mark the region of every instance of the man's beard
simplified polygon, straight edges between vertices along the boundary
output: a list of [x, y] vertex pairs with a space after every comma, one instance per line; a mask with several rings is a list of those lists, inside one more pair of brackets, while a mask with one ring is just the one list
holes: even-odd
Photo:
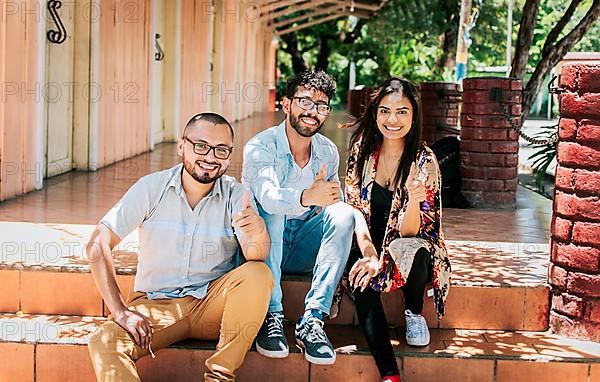
[[[299, 134], [304, 137], [311, 137], [317, 133], [322, 127], [324, 122], [321, 122], [316, 118], [301, 114], [297, 116], [292, 114], [290, 116], [290, 124], [294, 129]], [[303, 126], [300, 124], [302, 123], [300, 119], [302, 117], [310, 118], [317, 122], [317, 125], [314, 127], [310, 127], [305, 125]]]
[[200, 167], [195, 162], [191, 162], [186, 160], [185, 155], [183, 155], [183, 166], [186, 171], [193, 178], [198, 182], [204, 184], [209, 184], [215, 181], [225, 173], [226, 169], [227, 168], [219, 167], [216, 175], [211, 177], [207, 171], [200, 168], [201, 173], [200, 175], [196, 173], [195, 169]]

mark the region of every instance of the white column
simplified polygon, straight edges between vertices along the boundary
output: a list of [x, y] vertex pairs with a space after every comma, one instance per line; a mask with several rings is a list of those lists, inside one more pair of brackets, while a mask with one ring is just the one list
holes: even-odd
[[508, 0], [507, 28], [506, 51], [506, 68], [507, 66], [506, 76], [509, 77], [511, 72], [512, 52], [512, 46], [513, 12], [513, 0]]

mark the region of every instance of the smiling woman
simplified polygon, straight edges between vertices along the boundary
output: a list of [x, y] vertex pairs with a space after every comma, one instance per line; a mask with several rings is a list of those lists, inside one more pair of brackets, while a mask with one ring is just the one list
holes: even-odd
[[427, 346], [430, 340], [427, 323], [422, 315], [424, 293], [427, 282], [434, 284], [435, 304], [439, 317], [444, 314], [446, 297], [448, 290], [450, 268], [441, 230], [440, 175], [436, 159], [431, 150], [421, 140], [421, 107], [417, 88], [409, 81], [393, 77], [380, 86], [368, 104], [364, 113], [353, 125], [358, 126], [351, 140], [346, 179], [346, 200], [355, 210], [355, 244], [349, 258], [345, 286], [352, 288], [358, 317], [383, 380], [399, 380], [399, 372], [390, 339], [380, 294], [401, 288], [404, 294], [406, 331], [406, 343], [411, 346]]
[[369, 156], [374, 154], [376, 148], [386, 145], [393, 145], [390, 147], [381, 148], [384, 160], [388, 158], [388, 162], [398, 163], [392, 184], [402, 183], [406, 182], [412, 164], [416, 158], [421, 145], [422, 129], [422, 120], [419, 93], [415, 85], [403, 79], [397, 78], [390, 78], [375, 92], [364, 113], [359, 119], [342, 127], [357, 126], [357, 130], [352, 135], [350, 147], [361, 141], [361, 149], [357, 161], [357, 171], [362, 172], [366, 161]]

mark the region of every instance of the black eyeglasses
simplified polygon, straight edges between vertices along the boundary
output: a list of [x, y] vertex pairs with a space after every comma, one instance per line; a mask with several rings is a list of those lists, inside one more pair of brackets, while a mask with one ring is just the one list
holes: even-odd
[[191, 140], [186, 136], [183, 136], [184, 139], [192, 144], [194, 152], [199, 155], [207, 155], [212, 149], [215, 157], [222, 160], [228, 159], [232, 151], [232, 148], [230, 148], [219, 146], [212, 146], [206, 143], [202, 142], [195, 142]]
[[328, 104], [318, 103], [314, 102], [312, 99], [304, 97], [292, 97], [292, 99], [296, 99], [299, 107], [304, 110], [310, 110], [316, 106], [317, 113], [321, 115], [326, 116], [330, 114], [331, 108]]

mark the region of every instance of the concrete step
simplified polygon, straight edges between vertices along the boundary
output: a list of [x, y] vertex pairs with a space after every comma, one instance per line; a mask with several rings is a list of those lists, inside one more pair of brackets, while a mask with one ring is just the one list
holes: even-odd
[[[501, 382], [539, 381], [600, 381], [600, 343], [572, 340], [545, 332], [431, 329], [431, 344], [423, 348], [410, 348], [405, 343], [403, 330], [392, 326], [389, 332], [404, 382], [452, 381]], [[94, 381], [93, 371], [86, 346], [88, 338], [105, 319], [99, 317], [0, 314], [0, 357], [3, 361], [0, 370], [0, 381]], [[251, 349], [238, 373], [238, 381], [303, 381], [378, 381], [378, 373], [361, 332], [357, 327], [344, 325], [326, 325], [326, 330], [338, 353], [337, 363], [329, 367], [310, 365], [294, 345], [292, 324], [285, 324], [291, 348], [289, 358], [282, 360], [266, 359]], [[214, 350], [216, 342], [187, 340], [156, 352], [156, 358], [145, 357], [137, 363], [143, 381], [168, 381], [172, 382], [198, 380], [204, 372], [204, 361]]]
[[[426, 297], [424, 313], [431, 327], [466, 329], [523, 330], [542, 331], [548, 329], [549, 301], [549, 288], [546, 282], [548, 258], [548, 244], [454, 241], [447, 242], [453, 269], [452, 285], [447, 302], [447, 315], [438, 322], [431, 298]], [[87, 261], [76, 248], [83, 248], [89, 228], [84, 226], [46, 225], [22, 223], [11, 223], [11, 229], [15, 231], [13, 241], [3, 242], [3, 255], [0, 264], [0, 278], [4, 281], [0, 287], [0, 312], [21, 312], [33, 314], [57, 314], [103, 316], [109, 314], [94, 284]], [[285, 315], [292, 321], [302, 313], [304, 299], [310, 284], [310, 277], [305, 275], [285, 276], [283, 282]], [[119, 284], [123, 293], [127, 294], [132, 290], [138, 255], [131, 249], [136, 237], [127, 239], [114, 254]], [[402, 292], [397, 291], [383, 296], [386, 312], [391, 324], [404, 325]], [[331, 322], [334, 324], [356, 324], [353, 302], [345, 295], [340, 316]], [[31, 237], [45, 238], [33, 243], [17, 240], [24, 232]]]

